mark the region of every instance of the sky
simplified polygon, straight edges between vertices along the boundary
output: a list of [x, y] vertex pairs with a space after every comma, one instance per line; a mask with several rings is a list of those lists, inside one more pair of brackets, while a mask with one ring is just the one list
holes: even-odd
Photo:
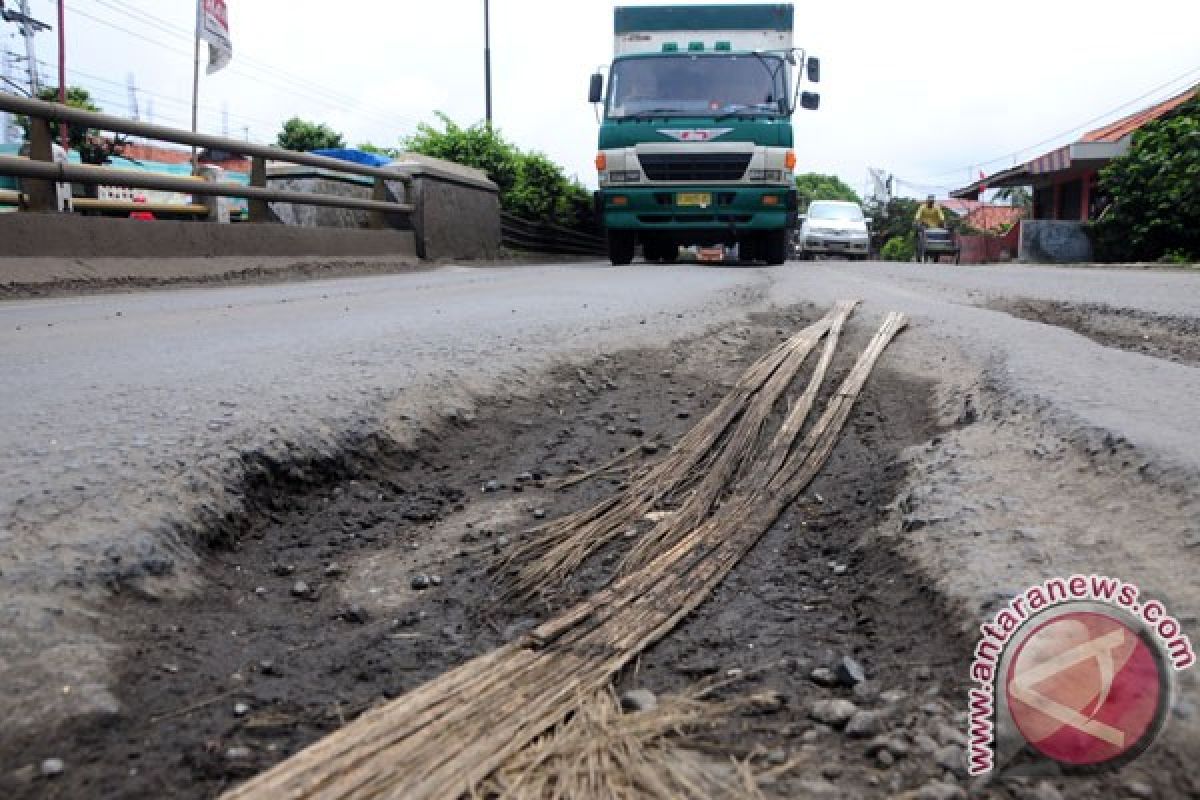
[[[1090, 0], [1018, 0], [946, 3], [816, 2], [796, 1], [796, 44], [822, 60], [821, 102], [819, 112], [798, 111], [794, 120], [798, 170], [836, 174], [861, 192], [870, 166], [893, 173], [901, 194], [944, 193], [977, 177], [1031, 159], [1100, 125], [1200, 81], [1200, 6], [1193, 0]], [[327, 123], [353, 143], [394, 144], [440, 110], [463, 125], [484, 119], [483, 0], [227, 0], [235, 56], [229, 67], [200, 81], [200, 130], [268, 143], [291, 115]], [[491, 34], [494, 122], [507, 138], [525, 149], [541, 150], [588, 186], [593, 186], [597, 119], [586, 99], [588, 76], [611, 60], [613, 3], [606, 0], [491, 0]], [[194, 0], [65, 0], [68, 85], [84, 85], [110, 114], [133, 115], [127, 85], [132, 75], [140, 116], [158, 123], [190, 128]], [[57, 84], [57, 33], [52, 30], [35, 38], [43, 83]], [[56, 0], [29, 0], [32, 16], [56, 25]], [[0, 48], [25, 54], [14, 25], [0, 24]], [[23, 63], [9, 76], [24, 81]]]

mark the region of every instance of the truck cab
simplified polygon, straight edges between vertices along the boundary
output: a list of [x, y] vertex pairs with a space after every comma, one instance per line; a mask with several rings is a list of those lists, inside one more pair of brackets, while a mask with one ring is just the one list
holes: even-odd
[[[647, 261], [673, 262], [680, 246], [725, 246], [741, 260], [780, 264], [787, 258], [789, 230], [795, 227], [797, 202], [794, 180], [796, 157], [791, 120], [798, 94], [793, 76], [797, 59], [792, 43], [793, 9], [789, 4], [739, 6], [617, 7], [614, 18], [615, 47], [606, 87], [602, 74], [593, 75], [589, 98], [604, 105], [596, 159], [598, 175], [597, 214], [605, 225], [612, 264], [629, 264], [639, 243]], [[810, 80], [819, 78], [819, 65], [812, 58], [805, 63]], [[801, 106], [816, 108], [817, 96], [805, 92]]]

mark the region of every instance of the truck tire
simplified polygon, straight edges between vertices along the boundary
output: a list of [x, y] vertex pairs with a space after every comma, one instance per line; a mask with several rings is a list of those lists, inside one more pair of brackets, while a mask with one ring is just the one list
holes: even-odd
[[617, 266], [627, 265], [631, 263], [634, 257], [636, 241], [634, 233], [627, 231], [610, 229], [607, 233], [609, 258], [612, 265]]
[[781, 229], [766, 232], [761, 240], [761, 257], [769, 266], [776, 266], [784, 264], [787, 259], [787, 229]]

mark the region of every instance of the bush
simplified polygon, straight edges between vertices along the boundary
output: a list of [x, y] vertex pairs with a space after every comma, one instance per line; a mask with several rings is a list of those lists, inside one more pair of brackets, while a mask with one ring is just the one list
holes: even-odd
[[1200, 257], [1200, 97], [1182, 106], [1174, 115], [1149, 123], [1136, 133], [1129, 153], [1109, 163], [1100, 173], [1100, 193], [1115, 200], [1098, 221], [1088, 226], [1097, 258], [1104, 261], [1155, 261], [1170, 253], [1174, 259], [1193, 261]]
[[[69, 123], [67, 127], [69, 148], [78, 152], [81, 163], [91, 165], [104, 165], [110, 163], [112, 157], [121, 155], [124, 145], [128, 143], [128, 137], [118, 133], [108, 134], [81, 124]], [[97, 112], [103, 111], [93, 101], [88, 90], [75, 86], [68, 86], [66, 94], [66, 105], [86, 111]], [[49, 102], [59, 103], [59, 91], [57, 87], [44, 87], [38, 91], [38, 99]], [[23, 115], [16, 115], [15, 122], [22, 130], [26, 141], [30, 141], [30, 119]], [[55, 143], [59, 143], [58, 136], [59, 123], [51, 118], [50, 125]]]
[[501, 208], [526, 220], [556, 224], [577, 229], [592, 230], [595, 226], [591, 195], [578, 181], [567, 178], [562, 168], [540, 153], [522, 150], [508, 141], [494, 128], [479, 124], [464, 128], [442, 113], [437, 114], [444, 128], [439, 129], [425, 123], [420, 124], [416, 133], [402, 142], [403, 148], [409, 151], [450, 161], [483, 170], [499, 188]]
[[911, 235], [895, 236], [889, 239], [881, 250], [881, 256], [883, 260], [888, 261], [908, 262], [913, 260], [915, 256], [915, 243]]

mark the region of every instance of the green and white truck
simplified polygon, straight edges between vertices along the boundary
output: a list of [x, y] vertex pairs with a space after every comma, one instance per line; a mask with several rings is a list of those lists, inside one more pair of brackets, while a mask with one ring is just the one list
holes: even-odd
[[740, 260], [781, 264], [787, 259], [789, 231], [796, 226], [797, 198], [793, 177], [796, 159], [791, 118], [796, 108], [817, 109], [819, 95], [799, 92], [800, 66], [810, 82], [819, 81], [819, 62], [793, 46], [794, 10], [792, 4], [616, 7], [614, 15], [615, 47], [606, 85], [602, 73], [591, 76], [589, 101], [603, 104], [596, 165], [598, 171], [597, 214], [606, 228], [610, 259], [614, 265], [631, 263], [639, 243], [647, 261], [674, 262], [681, 246], [718, 246]]

